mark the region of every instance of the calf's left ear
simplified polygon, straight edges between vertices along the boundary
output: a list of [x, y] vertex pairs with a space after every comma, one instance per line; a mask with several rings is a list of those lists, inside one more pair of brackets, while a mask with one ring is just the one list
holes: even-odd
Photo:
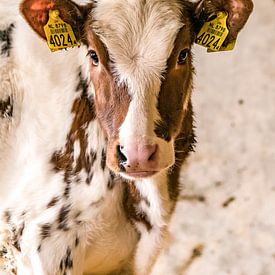
[[81, 40], [80, 39], [82, 35], [84, 26], [85, 18], [88, 12], [88, 8], [80, 6], [69, 0], [23, 0], [20, 5], [20, 10], [23, 16], [32, 28], [41, 38], [46, 39], [46, 36], [44, 31], [44, 27], [47, 23], [49, 18], [49, 10], [58, 10], [60, 14], [61, 19], [70, 25], [71, 25], [77, 40]]
[[253, 4], [252, 0], [201, 0], [196, 4], [195, 11], [195, 17], [197, 21], [196, 27], [198, 32], [204, 23], [211, 15], [216, 14], [220, 11], [224, 11], [228, 13], [227, 24], [228, 30], [229, 28], [229, 33], [223, 45], [226, 46], [237, 38], [237, 36], [240, 31], [246, 23], [253, 9]]

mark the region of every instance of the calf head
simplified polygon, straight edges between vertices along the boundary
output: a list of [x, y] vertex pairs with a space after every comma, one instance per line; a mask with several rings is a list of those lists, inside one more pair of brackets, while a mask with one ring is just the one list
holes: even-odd
[[229, 43], [236, 38], [238, 33], [246, 22], [253, 7], [251, 0], [204, 0], [194, 3], [179, 0], [163, 1], [154, 0], [148, 1], [140, 0], [132, 1], [120, 0], [116, 1], [100, 0], [93, 4], [83, 6], [79, 6], [68, 0], [24, 0], [21, 5], [21, 12], [30, 25], [41, 37], [45, 39], [43, 27], [47, 22], [49, 10], [59, 9], [61, 18], [72, 26], [78, 39], [87, 45], [90, 62], [90, 74], [95, 95], [95, 103], [97, 116], [107, 136], [108, 143], [107, 152], [107, 164], [111, 170], [128, 178], [141, 178], [151, 176], [172, 166], [175, 161], [174, 143], [183, 128], [184, 117], [189, 106], [192, 87], [192, 66], [191, 47], [198, 31], [204, 22], [215, 11], [227, 11], [229, 15], [228, 19], [229, 35], [225, 43]]

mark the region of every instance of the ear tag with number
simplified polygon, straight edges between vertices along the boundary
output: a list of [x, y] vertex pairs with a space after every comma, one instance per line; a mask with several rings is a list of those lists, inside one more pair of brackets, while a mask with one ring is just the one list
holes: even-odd
[[49, 19], [47, 23], [44, 27], [44, 31], [47, 39], [47, 42], [48, 46], [52, 52], [68, 48], [69, 47], [73, 47], [78, 46], [78, 44], [71, 26], [63, 21], [59, 16], [59, 11], [57, 10], [50, 10], [49, 13]]
[[[236, 43], [236, 39], [234, 40], [225, 47], [223, 46], [220, 47], [219, 51], [230, 51], [234, 49]], [[207, 51], [208, 52], [214, 52], [209, 49]]]
[[[204, 24], [197, 37], [195, 42], [200, 45], [204, 47], [208, 48], [208, 52], [215, 52], [225, 50], [230, 50], [229, 46], [225, 47], [221, 47], [224, 42], [229, 32], [226, 22], [228, 15], [226, 12], [218, 12], [216, 18]], [[232, 48], [233, 50], [234, 46], [234, 44]]]

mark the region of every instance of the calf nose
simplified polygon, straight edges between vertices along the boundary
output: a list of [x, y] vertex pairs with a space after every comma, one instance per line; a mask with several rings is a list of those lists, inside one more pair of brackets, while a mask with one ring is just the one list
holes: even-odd
[[151, 145], [130, 144], [132, 145], [124, 146], [119, 146], [118, 149], [118, 158], [121, 166], [123, 166], [126, 171], [126, 172], [137, 171], [156, 171], [156, 169], [158, 165], [158, 160], [159, 156], [158, 151], [159, 151], [158, 146], [157, 144]]

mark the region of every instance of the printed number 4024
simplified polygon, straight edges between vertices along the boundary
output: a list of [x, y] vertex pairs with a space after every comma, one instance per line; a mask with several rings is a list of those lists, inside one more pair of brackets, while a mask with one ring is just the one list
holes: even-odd
[[216, 39], [216, 36], [212, 35], [208, 33], [204, 32], [196, 39], [196, 43], [197, 43], [204, 46], [209, 48], [213, 48], [217, 50], [220, 48], [219, 45], [219, 41], [220, 43], [221, 38]]
[[74, 43], [71, 38], [70, 34], [69, 33], [65, 35], [67, 36], [66, 38], [64, 34], [62, 34], [56, 35], [58, 34], [52, 35], [50, 37], [50, 44], [51, 44], [55, 47], [59, 47], [63, 46], [64, 47], [73, 46], [74, 44]]

